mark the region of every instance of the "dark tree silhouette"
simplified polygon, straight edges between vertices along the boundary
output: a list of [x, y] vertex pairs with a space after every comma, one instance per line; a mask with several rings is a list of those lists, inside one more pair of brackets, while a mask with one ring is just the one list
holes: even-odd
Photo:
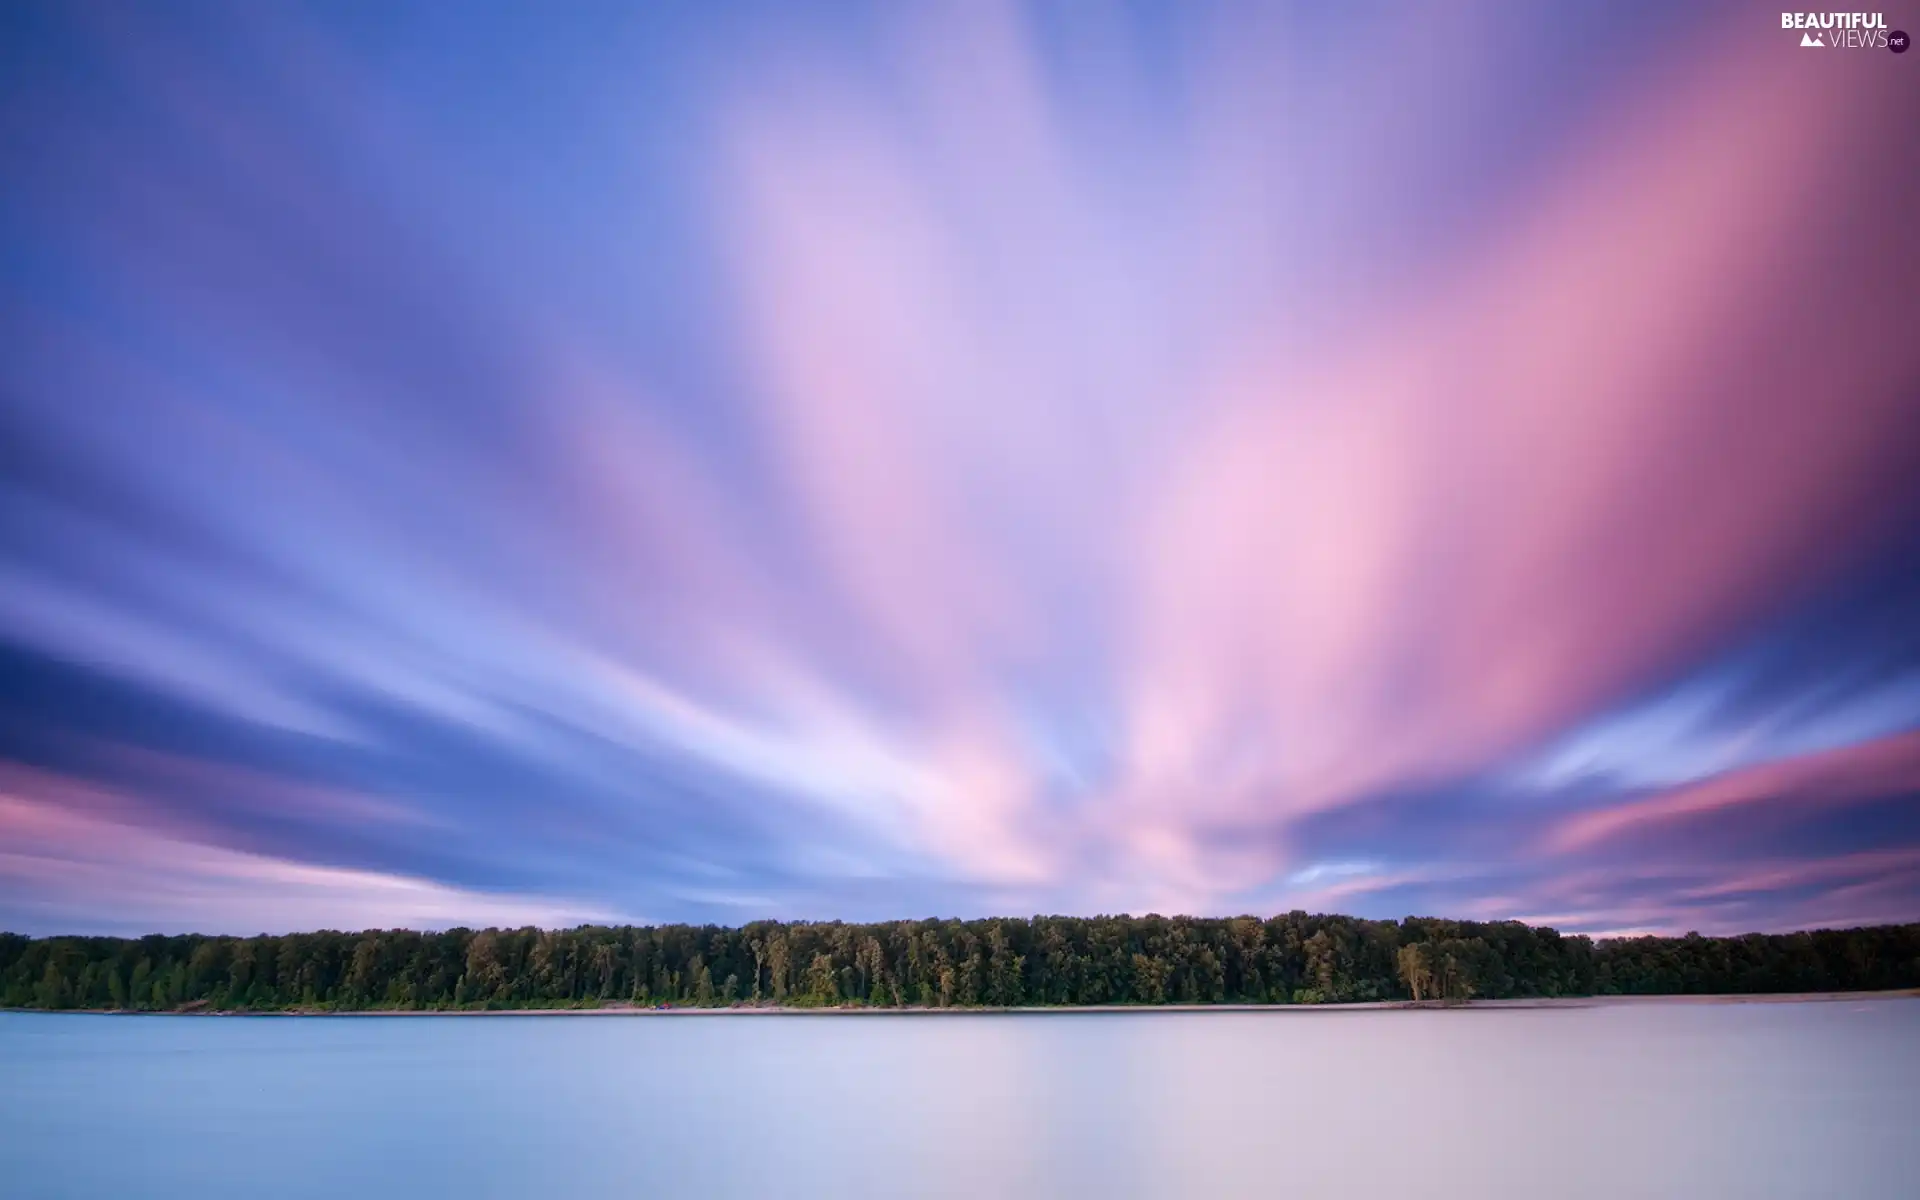
[[1412, 917], [1396, 922], [1294, 912], [1266, 919], [1120, 916], [905, 921], [877, 924], [759, 922], [740, 928], [682, 926], [504, 930], [322, 932], [247, 938], [154, 935], [137, 939], [0, 935], [0, 1006], [38, 1009], [276, 1011], [491, 1009], [645, 1004], [930, 1007], [1237, 1003], [1272, 1004], [1636, 994], [1750, 993], [1920, 988], [1920, 924], [1773, 935], [1593, 940], [1514, 922], [1476, 923]]

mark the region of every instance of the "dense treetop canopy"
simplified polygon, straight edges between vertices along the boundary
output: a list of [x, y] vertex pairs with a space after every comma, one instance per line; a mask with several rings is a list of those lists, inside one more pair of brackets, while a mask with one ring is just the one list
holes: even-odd
[[1693, 994], [1885, 989], [1920, 986], [1920, 924], [1774, 935], [1594, 940], [1516, 922], [1478, 923], [1412, 917], [1396, 922], [1294, 912], [1266, 919], [1121, 916], [902, 921], [874, 924], [760, 922], [736, 928], [693, 926], [334, 932], [243, 938], [194, 935], [138, 938], [0, 936], [0, 1005], [18, 1008], [162, 1011], [412, 1010], [592, 1007], [615, 1004], [943, 1007], [1246, 1003], [1281, 1004], [1634, 994]]

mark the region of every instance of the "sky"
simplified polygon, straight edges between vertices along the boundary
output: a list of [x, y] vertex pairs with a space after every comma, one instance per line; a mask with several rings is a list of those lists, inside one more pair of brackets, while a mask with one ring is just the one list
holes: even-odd
[[1810, 48], [1754, 4], [902, 4], [22, 3], [0, 16], [0, 927], [33, 934], [1119, 913], [1334, 912], [1525, 920], [1588, 933], [1770, 930], [1920, 920], [1920, 55]]

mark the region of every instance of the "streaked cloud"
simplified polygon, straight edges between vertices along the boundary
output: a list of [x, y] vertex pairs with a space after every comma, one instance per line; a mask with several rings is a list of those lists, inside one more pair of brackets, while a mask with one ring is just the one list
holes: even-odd
[[12, 929], [47, 934], [82, 927], [132, 934], [197, 931], [205, 928], [279, 930], [525, 926], [557, 927], [624, 919], [607, 908], [527, 894], [487, 894], [408, 876], [314, 864], [237, 851], [141, 824], [138, 801], [102, 792], [85, 784], [9, 770], [0, 795], [0, 901], [7, 905]]
[[[31, 803], [42, 865], [127, 842], [125, 884], [77, 868], [56, 911], [81, 926], [116, 920], [137, 889], [181, 895], [183, 921], [392, 910], [382, 925], [484, 912], [643, 914], [685, 919], [1310, 906], [1542, 916], [1589, 929], [1780, 926], [1914, 910], [1915, 780], [1901, 756], [1920, 717], [1920, 352], [1913, 348], [1920, 168], [1884, 152], [1914, 108], [1898, 74], [1804, 57], [1735, 10], [1659, 15], [1668, 37], [1630, 38], [1631, 9], [1319, 15], [1303, 10], [1074, 14], [974, 4], [737, 14], [347, 21], [337, 14], [21, 10], [0, 135], [0, 328], [19, 353], [0, 365], [1, 761], [64, 785]], [[1715, 849], [1696, 827], [1769, 803], [1790, 806], [1798, 840]], [[8, 858], [0, 925], [52, 893], [47, 870]]]
[[1777, 805], [1801, 810], [1843, 807], [1878, 800], [1909, 801], [1920, 796], [1920, 730], [1829, 751], [1724, 773], [1698, 783], [1578, 813], [1558, 824], [1548, 840], [1548, 848], [1559, 853], [1582, 850], [1706, 818], [1723, 823], [1733, 816], [1752, 822], [1762, 806]]

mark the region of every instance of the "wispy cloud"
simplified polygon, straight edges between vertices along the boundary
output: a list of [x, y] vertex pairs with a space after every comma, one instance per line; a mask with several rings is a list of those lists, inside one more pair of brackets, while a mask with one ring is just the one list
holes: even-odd
[[[265, 903], [264, 860], [311, 911], [454, 913], [461, 905], [709, 917], [1315, 905], [1561, 915], [1596, 929], [1755, 919], [1771, 926], [1911, 903], [1899, 870], [1854, 871], [1920, 842], [1885, 788], [1859, 804], [1849, 782], [1920, 721], [1920, 489], [1914, 167], [1884, 152], [1911, 107], [1897, 75], [1832, 69], [1725, 12], [1677, 17], [1710, 37], [1630, 38], [1631, 14], [1184, 12], [1145, 17], [970, 4], [595, 25], [336, 28], [327, 15], [39, 14], [9, 40], [0, 168], [23, 183], [0, 202], [1, 457], [1, 760], [141, 805], [138, 828], [200, 848], [176, 880], [152, 867], [59, 890], [62, 920], [116, 921], [132, 889], [240, 878]], [[1802, 797], [1807, 845], [1715, 856], [1684, 833], [1776, 783]], [[9, 859], [1, 920], [52, 892], [25, 859]], [[44, 834], [40, 862], [122, 836], [84, 822]]]

